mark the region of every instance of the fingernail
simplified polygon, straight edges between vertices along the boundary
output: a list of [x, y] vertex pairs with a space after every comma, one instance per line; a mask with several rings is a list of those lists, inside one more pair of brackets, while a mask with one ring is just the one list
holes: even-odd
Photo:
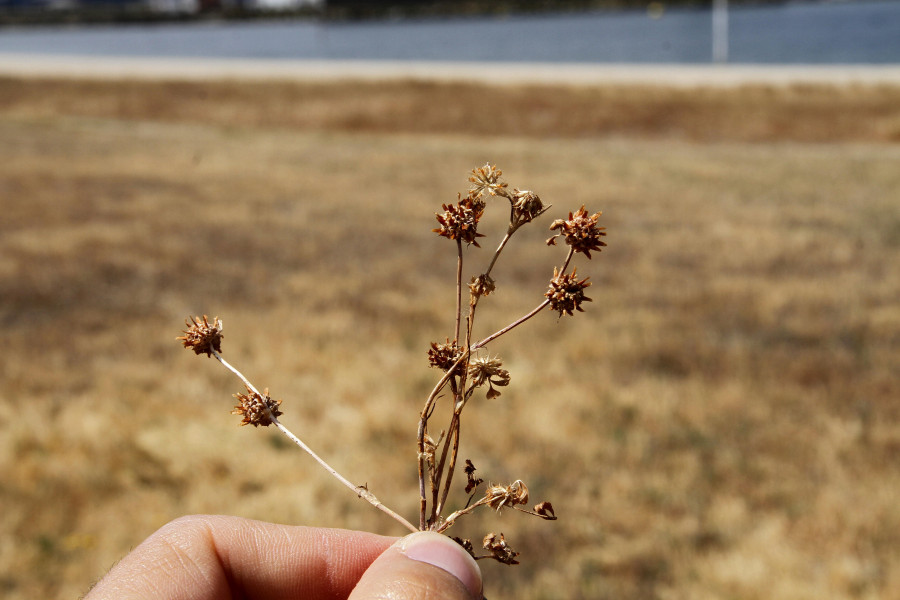
[[482, 598], [482, 578], [480, 570], [474, 558], [456, 542], [444, 535], [433, 532], [419, 532], [408, 536], [401, 542], [400, 549], [408, 558], [436, 566], [450, 573], [460, 580], [475, 598]]

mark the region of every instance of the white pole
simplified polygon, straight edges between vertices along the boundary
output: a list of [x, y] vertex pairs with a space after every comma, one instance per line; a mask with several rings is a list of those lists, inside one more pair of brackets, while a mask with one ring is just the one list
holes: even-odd
[[728, 60], [729, 44], [728, 37], [728, 0], [713, 0], [712, 15], [712, 58], [715, 63], [726, 63]]

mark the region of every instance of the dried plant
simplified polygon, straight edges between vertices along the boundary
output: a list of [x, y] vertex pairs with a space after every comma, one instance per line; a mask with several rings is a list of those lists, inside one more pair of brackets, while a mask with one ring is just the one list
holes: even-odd
[[[511, 238], [519, 229], [542, 215], [549, 209], [534, 191], [510, 189], [495, 165], [488, 164], [473, 170], [469, 178], [471, 185], [465, 197], [460, 194], [456, 203], [442, 205], [442, 212], [435, 215], [439, 226], [432, 231], [455, 243], [457, 259], [454, 331], [444, 342], [432, 342], [427, 353], [429, 365], [443, 372], [421, 408], [416, 435], [419, 509], [418, 524], [414, 524], [381, 503], [366, 485], [355, 485], [336, 471], [279, 421], [281, 400], [273, 400], [265, 389], [262, 393], [240, 372], [222, 358], [222, 321], [217, 318], [191, 317], [186, 321], [187, 329], [177, 339], [187, 348], [216, 359], [243, 382], [247, 392], [234, 395], [239, 402], [232, 412], [242, 417], [241, 425], [268, 426], [273, 425], [353, 492], [393, 518], [411, 531], [428, 530], [444, 533], [461, 517], [483, 507], [497, 511], [512, 509], [548, 520], [557, 519], [551, 503], [544, 500], [529, 508], [529, 489], [523, 481], [517, 479], [508, 485], [485, 483], [470, 460], [465, 460], [465, 493], [469, 496], [465, 506], [448, 513], [446, 507], [458, 462], [461, 416], [479, 388], [487, 388], [485, 396], [489, 401], [502, 395], [499, 389], [510, 385], [511, 376], [500, 358], [475, 354], [494, 340], [529, 320], [546, 308], [568, 317], [583, 310], [582, 304], [591, 300], [584, 293], [591, 284], [587, 278], [578, 279], [575, 269], [568, 270], [574, 255], [580, 253], [588, 259], [604, 247], [605, 228], [597, 225], [601, 212], [590, 215], [584, 206], [564, 219], [554, 220], [550, 227], [556, 234], [546, 242], [553, 246], [560, 237], [568, 248], [563, 263], [554, 269], [542, 302], [527, 314], [480, 340], [472, 338], [479, 303], [496, 289], [493, 270]], [[479, 248], [479, 223], [489, 203], [501, 202], [505, 198], [509, 204], [509, 220], [506, 232], [488, 261], [485, 269], [469, 279], [467, 307], [463, 305], [464, 250], [470, 246]], [[503, 534], [488, 533], [481, 544], [485, 554], [479, 554], [470, 540], [454, 538], [477, 559], [490, 558], [505, 564], [516, 564], [518, 554], [507, 543]], [[451, 420], [435, 439], [432, 433], [436, 405], [446, 401]]]

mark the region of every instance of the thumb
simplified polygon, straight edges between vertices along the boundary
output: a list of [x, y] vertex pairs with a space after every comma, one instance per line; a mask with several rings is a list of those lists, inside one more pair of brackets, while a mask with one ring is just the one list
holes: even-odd
[[349, 600], [482, 600], [482, 580], [480, 570], [475, 561], [460, 545], [446, 536], [432, 532], [418, 532], [400, 539], [381, 554], [364, 573], [351, 594]]

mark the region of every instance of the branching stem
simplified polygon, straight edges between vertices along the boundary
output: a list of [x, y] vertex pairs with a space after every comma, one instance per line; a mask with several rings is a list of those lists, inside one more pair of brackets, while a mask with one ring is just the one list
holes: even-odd
[[[418, 531], [410, 522], [383, 504], [364, 486], [355, 485], [344, 477], [320, 457], [306, 444], [279, 421], [269, 408], [265, 406], [268, 417], [277, 428], [289, 439], [308, 454], [322, 467], [352, 491], [375, 507], [393, 518], [412, 532]], [[229, 363], [215, 350], [211, 350], [215, 358], [225, 367], [233, 373], [246, 385], [247, 389], [260, 397], [264, 397], [244, 375]]]

